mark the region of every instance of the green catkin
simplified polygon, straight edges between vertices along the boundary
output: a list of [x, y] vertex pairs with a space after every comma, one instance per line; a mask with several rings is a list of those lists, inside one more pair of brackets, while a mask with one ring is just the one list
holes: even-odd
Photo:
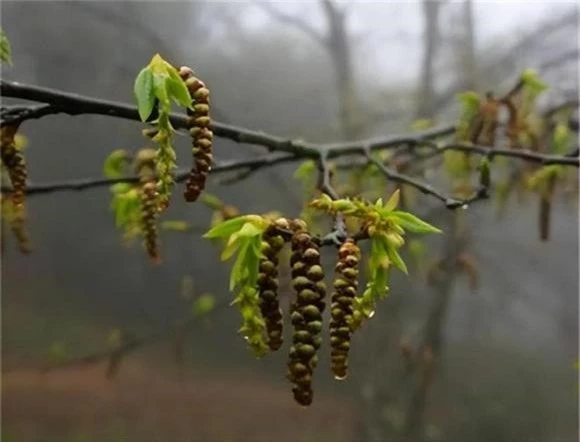
[[146, 181], [141, 188], [141, 228], [145, 247], [152, 263], [156, 264], [160, 263], [158, 240], [157, 223], [158, 212], [157, 199], [158, 195], [155, 182], [151, 181]]
[[5, 223], [9, 226], [17, 242], [20, 252], [24, 254], [29, 254], [32, 250], [30, 236], [26, 224], [26, 207], [21, 207], [16, 210], [12, 199], [12, 195], [2, 195], [2, 222], [4, 227]]
[[15, 210], [19, 210], [23, 208], [24, 204], [26, 188], [27, 170], [25, 159], [22, 153], [17, 149], [15, 141], [15, 136], [18, 129], [18, 125], [9, 125], [2, 127], [0, 137], [0, 153], [1, 159], [8, 173], [12, 186], [12, 200]]
[[285, 243], [284, 238], [279, 234], [278, 229], [289, 229], [289, 223], [285, 218], [280, 218], [267, 228], [263, 235], [262, 250], [264, 257], [260, 262], [259, 267], [258, 288], [259, 294], [260, 310], [265, 321], [268, 340], [268, 345], [271, 351], [275, 351], [279, 349], [283, 342], [283, 317], [278, 298], [278, 268], [279, 260], [278, 256]]
[[309, 406], [314, 398], [311, 384], [314, 369], [317, 364], [318, 359], [316, 354], [321, 344], [322, 313], [325, 307], [324, 300], [326, 289], [323, 280], [324, 276], [320, 261], [320, 254], [318, 245], [314, 242], [303, 221], [295, 219], [290, 226], [293, 231], [292, 241], [291, 270], [292, 282], [296, 295], [296, 299], [291, 305], [291, 321], [294, 328], [293, 340], [289, 355], [288, 370], [288, 379], [292, 382], [294, 399], [302, 406]]
[[193, 160], [194, 164], [187, 179], [184, 194], [186, 201], [191, 202], [196, 201], [199, 196], [204, 189], [207, 178], [210, 171], [213, 158], [212, 154], [213, 134], [211, 127], [211, 120], [209, 114], [210, 105], [209, 90], [202, 81], [195, 77], [193, 71], [189, 68], [184, 66], [180, 68], [179, 73], [186, 85], [193, 100], [193, 110], [187, 109], [189, 131], [192, 138], [193, 150]]
[[348, 355], [350, 347], [351, 331], [350, 327], [354, 306], [354, 299], [357, 293], [358, 281], [358, 266], [360, 258], [360, 249], [351, 238], [341, 245], [338, 254], [338, 261], [335, 268], [336, 276], [331, 302], [330, 340], [331, 348], [331, 368], [336, 380], [341, 380], [347, 378], [348, 366]]

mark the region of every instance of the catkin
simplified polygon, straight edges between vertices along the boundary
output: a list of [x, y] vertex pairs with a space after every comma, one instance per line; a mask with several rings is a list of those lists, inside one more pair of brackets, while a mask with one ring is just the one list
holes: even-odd
[[287, 219], [281, 218], [265, 230], [263, 237], [262, 250], [264, 256], [259, 265], [259, 273], [258, 282], [260, 309], [265, 322], [269, 348], [273, 351], [279, 350], [283, 342], [283, 317], [278, 298], [278, 274], [279, 254], [285, 244], [285, 240], [278, 232], [278, 228], [286, 229], [290, 228]]
[[25, 159], [22, 153], [17, 149], [15, 141], [15, 136], [18, 129], [18, 125], [8, 125], [1, 128], [0, 141], [0, 153], [2, 162], [7, 170], [12, 186], [12, 200], [15, 210], [21, 209], [24, 204], [26, 188], [27, 170]]
[[354, 306], [354, 299], [357, 293], [358, 279], [358, 266], [360, 258], [360, 249], [351, 238], [342, 244], [339, 250], [337, 263], [335, 269], [337, 275], [334, 284], [334, 290], [331, 301], [330, 341], [331, 347], [331, 368], [335, 378], [341, 380], [346, 378], [348, 369], [348, 355], [350, 347], [351, 332], [350, 325], [352, 318]]
[[157, 264], [160, 262], [158, 240], [157, 223], [156, 223], [158, 215], [157, 200], [157, 196], [158, 196], [155, 183], [152, 180], [143, 184], [141, 188], [141, 228], [145, 247], [152, 263]]
[[195, 202], [205, 187], [206, 180], [211, 168], [213, 135], [209, 113], [210, 105], [209, 90], [202, 81], [195, 77], [192, 70], [187, 67], [181, 67], [179, 73], [186, 85], [193, 99], [193, 110], [187, 109], [189, 131], [192, 138], [193, 150], [193, 165], [187, 180], [184, 195], [187, 202]]
[[290, 227], [294, 232], [292, 238], [291, 270], [292, 284], [296, 294], [296, 299], [291, 305], [291, 322], [294, 327], [293, 340], [289, 355], [288, 370], [288, 379], [294, 384], [292, 389], [295, 400], [300, 404], [307, 407], [313, 401], [312, 379], [313, 372], [318, 360], [316, 353], [321, 344], [322, 313], [324, 309], [324, 298], [327, 291], [323, 281], [324, 277], [323, 270], [320, 264], [320, 254], [318, 246], [313, 240], [303, 221], [295, 220]]

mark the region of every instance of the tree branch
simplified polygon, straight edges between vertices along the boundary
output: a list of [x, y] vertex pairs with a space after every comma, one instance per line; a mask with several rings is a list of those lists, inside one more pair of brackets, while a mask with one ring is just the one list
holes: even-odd
[[368, 150], [365, 154], [370, 162], [376, 165], [383, 174], [389, 179], [393, 181], [412, 186], [425, 194], [433, 196], [444, 203], [448, 209], [466, 208], [474, 202], [488, 198], [489, 193], [487, 188], [481, 187], [476, 190], [473, 195], [466, 199], [460, 200], [442, 193], [430, 185], [427, 184], [403, 174], [401, 174], [387, 167], [379, 160], [372, 156]]
[[[453, 125], [444, 126], [419, 133], [403, 134], [351, 142], [315, 144], [299, 140], [286, 139], [261, 132], [246, 129], [213, 121], [212, 126], [216, 136], [237, 142], [262, 146], [277, 154], [260, 156], [256, 158], [226, 161], [215, 164], [213, 172], [222, 172], [246, 169], [241, 175], [242, 179], [257, 170], [270, 165], [310, 158], [319, 161], [322, 173], [321, 189], [326, 192], [329, 190], [329, 171], [327, 163], [330, 159], [352, 155], [362, 155], [368, 158], [371, 151], [395, 149], [402, 145], [410, 147], [429, 146], [435, 149], [431, 156], [439, 155], [447, 149], [488, 156], [503, 156], [516, 158], [545, 165], [558, 164], [578, 167], [580, 163], [578, 156], [559, 156], [520, 150], [505, 149], [457, 143], [450, 143], [439, 147], [430, 140], [453, 134], [455, 129]], [[93, 98], [61, 91], [2, 80], [0, 84], [0, 92], [2, 96], [40, 102], [45, 104], [30, 106], [18, 106], [2, 107], [0, 111], [1, 125], [13, 124], [50, 115], [64, 113], [70, 115], [92, 114], [141, 121], [136, 107], [127, 104]], [[138, 182], [138, 177], [130, 176], [115, 179], [95, 178], [32, 184], [27, 189], [28, 194], [40, 194], [63, 190], [83, 190], [95, 187], [101, 187], [123, 182]], [[443, 201], [450, 208], [457, 208], [483, 197], [475, 194], [472, 199], [461, 201], [446, 196], [433, 188], [410, 177], [394, 171], [381, 164], [380, 169], [391, 179], [412, 186]], [[180, 129], [186, 128], [186, 115], [172, 114], [171, 119], [174, 127]], [[179, 170], [175, 177], [176, 182], [183, 181], [187, 177], [188, 170]], [[9, 192], [10, 188], [3, 187], [2, 192]]]
[[[27, 194], [32, 195], [50, 193], [60, 191], [81, 191], [93, 188], [106, 187], [119, 183], [136, 183], [140, 181], [140, 177], [135, 175], [117, 178], [88, 178], [49, 182], [36, 184], [32, 183], [27, 186]], [[300, 158], [290, 154], [285, 154], [276, 153], [272, 154], [268, 154], [253, 158], [237, 160], [221, 161], [213, 166], [212, 173], [220, 173], [244, 169], [256, 170], [256, 169], [282, 163], [295, 161]], [[179, 169], [173, 178], [177, 182], [185, 181], [190, 172], [189, 169]], [[2, 186], [2, 192], [11, 192], [11, 187]]]

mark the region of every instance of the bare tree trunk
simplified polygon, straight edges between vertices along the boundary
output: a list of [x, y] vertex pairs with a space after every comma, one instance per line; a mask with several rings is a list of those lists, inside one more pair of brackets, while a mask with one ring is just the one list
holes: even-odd
[[431, 118], [435, 110], [433, 106], [434, 91], [433, 86], [434, 81], [433, 74], [434, 61], [439, 40], [440, 39], [438, 21], [441, 3], [437, 0], [423, 0], [422, 4], [425, 27], [423, 38], [424, 46], [424, 51], [421, 72], [420, 83], [418, 89], [418, 104], [416, 114], [416, 118]]
[[359, 106], [352, 66], [352, 59], [348, 36], [346, 30], [345, 22], [346, 17], [343, 11], [339, 10], [331, 0], [322, 0], [322, 4], [326, 15], [329, 28], [329, 32], [326, 38], [327, 42], [327, 46], [335, 70], [336, 84], [339, 102], [339, 120], [341, 135], [345, 140], [357, 138], [360, 135], [361, 129], [358, 119], [358, 110]]
[[457, 273], [457, 258], [466, 247], [466, 239], [461, 224], [462, 212], [456, 211], [451, 213], [451, 221], [448, 235], [443, 246], [442, 266], [435, 286], [433, 303], [430, 309], [423, 331], [422, 342], [418, 350], [419, 364], [405, 418], [404, 433], [408, 441], [422, 441], [424, 417], [427, 399], [432, 383], [437, 361], [440, 357], [443, 344], [443, 332], [447, 313]]

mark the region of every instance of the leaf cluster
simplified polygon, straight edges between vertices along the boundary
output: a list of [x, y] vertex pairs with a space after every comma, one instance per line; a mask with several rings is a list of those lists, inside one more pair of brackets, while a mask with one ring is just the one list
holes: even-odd
[[220, 238], [225, 240], [225, 246], [221, 256], [222, 262], [236, 256], [231, 272], [229, 284], [229, 289], [237, 293], [233, 303], [238, 305], [242, 316], [242, 325], [239, 332], [246, 340], [252, 348], [257, 356], [262, 356], [267, 352], [268, 348], [265, 338], [265, 323], [260, 311], [257, 287], [260, 260], [263, 256], [261, 251], [262, 241], [262, 235], [270, 223], [266, 218], [256, 215], [245, 215], [226, 220], [209, 230], [203, 237], [210, 239], [216, 239]]
[[363, 319], [373, 317], [376, 302], [386, 296], [388, 291], [388, 280], [391, 267], [393, 266], [405, 273], [408, 273], [407, 267], [399, 252], [405, 241], [403, 237], [407, 232], [420, 233], [441, 233], [441, 231], [410, 213], [396, 209], [399, 203], [400, 191], [396, 190], [384, 204], [380, 198], [374, 204], [360, 199], [351, 200], [347, 199], [332, 200], [329, 196], [324, 194], [311, 202], [311, 206], [317, 209], [334, 215], [341, 214], [347, 218], [353, 217], [362, 222], [364, 233], [369, 237], [371, 244], [371, 252], [367, 261], [368, 269], [368, 282], [362, 296], [355, 298], [355, 307], [352, 328], [356, 329], [360, 326]]
[[192, 110], [192, 99], [188, 90], [177, 69], [165, 60], [159, 54], [155, 54], [147, 66], [141, 70], [135, 80], [134, 91], [141, 120], [145, 122], [151, 117], [155, 108], [157, 108], [157, 117], [151, 122], [155, 127], [152, 138], [158, 144], [158, 149], [156, 161], [156, 166], [158, 177], [158, 190], [162, 207], [166, 207], [169, 201], [173, 184], [172, 174], [176, 166], [176, 154], [172, 144], [175, 131], [170, 122], [171, 106], [173, 102]]

